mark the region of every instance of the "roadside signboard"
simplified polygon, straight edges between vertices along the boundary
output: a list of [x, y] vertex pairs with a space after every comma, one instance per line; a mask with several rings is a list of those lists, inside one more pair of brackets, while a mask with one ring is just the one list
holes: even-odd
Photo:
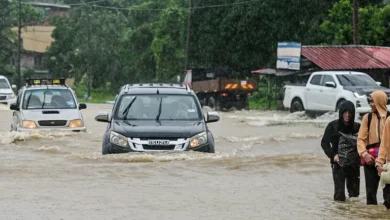
[[293, 42], [280, 42], [278, 43], [277, 54], [277, 61], [276, 68], [279, 69], [283, 69], [300, 70], [301, 52], [301, 43]]

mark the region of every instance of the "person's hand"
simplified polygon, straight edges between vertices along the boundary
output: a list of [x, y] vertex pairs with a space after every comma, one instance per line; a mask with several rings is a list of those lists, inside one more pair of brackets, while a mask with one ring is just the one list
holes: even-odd
[[339, 160], [339, 156], [337, 153], [334, 157], [334, 162], [335, 162], [339, 163], [340, 159]]
[[387, 168], [386, 170], [385, 168], [381, 166], [377, 166], [377, 170], [379, 175], [381, 175], [382, 172], [387, 172]]
[[369, 165], [373, 165], [375, 162], [375, 158], [371, 155], [367, 153], [364, 157], [365, 162]]

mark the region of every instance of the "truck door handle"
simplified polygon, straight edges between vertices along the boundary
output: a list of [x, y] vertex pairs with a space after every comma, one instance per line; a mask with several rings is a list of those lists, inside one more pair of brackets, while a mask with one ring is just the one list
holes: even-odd
[[306, 90], [309, 91], [311, 90], [307, 88]]
[[321, 90], [318, 91], [323, 92], [322, 88]]

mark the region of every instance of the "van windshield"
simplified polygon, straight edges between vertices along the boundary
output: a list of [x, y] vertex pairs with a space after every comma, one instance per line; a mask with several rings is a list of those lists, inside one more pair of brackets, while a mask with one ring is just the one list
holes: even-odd
[[76, 103], [74, 97], [70, 91], [66, 89], [38, 89], [36, 90], [29, 90], [25, 92], [23, 100], [23, 109], [76, 109]]
[[7, 80], [5, 79], [0, 79], [0, 89], [10, 89], [10, 86]]

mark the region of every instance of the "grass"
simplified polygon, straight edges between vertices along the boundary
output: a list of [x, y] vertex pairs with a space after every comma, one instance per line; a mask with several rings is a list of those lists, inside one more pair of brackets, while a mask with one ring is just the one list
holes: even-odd
[[90, 99], [88, 100], [85, 99], [84, 96], [87, 92], [87, 89], [82, 87], [76, 87], [78, 88], [73, 88], [76, 94], [79, 101], [82, 102], [92, 103], [99, 104], [103, 104], [107, 102], [108, 101], [113, 101], [115, 98], [116, 94], [112, 92], [110, 92], [104, 89], [91, 89]]
[[269, 106], [268, 99], [266, 98], [260, 98], [258, 99], [254, 98], [249, 100], [249, 108], [253, 110], [253, 109], [260, 110], [275, 110], [276, 108], [276, 100], [272, 100], [271, 102], [270, 109]]

